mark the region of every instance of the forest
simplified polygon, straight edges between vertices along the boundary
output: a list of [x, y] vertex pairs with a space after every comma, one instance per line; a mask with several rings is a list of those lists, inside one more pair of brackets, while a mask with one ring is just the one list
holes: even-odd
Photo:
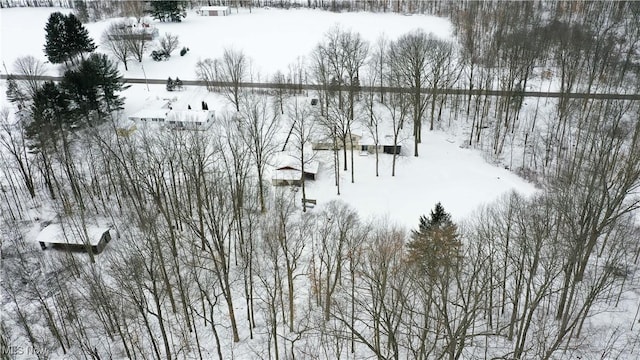
[[[2, 0], [1, 6], [62, 6], [76, 8], [76, 15], [51, 14], [44, 50], [49, 62], [65, 69], [60, 82], [38, 80], [46, 64], [28, 55], [12, 64], [11, 73], [27, 78], [6, 80], [7, 103], [0, 111], [0, 232], [2, 256], [0, 358], [159, 359], [633, 359], [640, 350], [640, 101], [614, 96], [640, 93], [640, 2], [609, 1], [278, 1], [183, 2], [184, 9], [207, 3], [248, 7], [296, 5], [338, 11], [425, 13], [450, 18], [455, 30], [453, 42], [419, 31], [369, 44], [359, 33], [338, 27], [330, 28], [306, 60], [268, 78], [282, 87], [272, 91], [254, 91], [239, 86], [250, 79], [249, 59], [242, 49], [225, 49], [222, 58], [200, 60], [194, 70], [209, 90], [223, 95], [234, 109], [217, 114], [217, 124], [209, 131], [130, 131], [119, 126], [126, 85], [116, 65], [117, 54], [100, 54], [82, 23], [117, 16], [135, 17], [140, 8], [133, 2]], [[314, 157], [305, 151], [316, 132], [332, 139], [331, 172], [339, 194], [341, 173], [355, 183], [352, 128], [363, 125], [378, 140], [384, 126], [413, 146], [393, 156], [392, 169], [379, 169], [396, 175], [396, 157], [418, 157], [422, 133], [462, 128], [467, 137], [463, 145], [535, 183], [540, 190], [532, 197], [511, 193], [477, 210], [470, 218], [455, 222], [442, 204], [424, 204], [425, 213], [410, 230], [383, 218], [363, 218], [345, 201], [333, 201], [307, 210], [304, 180], [301, 185], [302, 203], [285, 188], [272, 187], [266, 174], [284, 132], [303, 170]], [[31, 238], [50, 222], [59, 223], [66, 238], [80, 238], [89, 248], [89, 224], [108, 224], [115, 234], [104, 254], [44, 250]], [[318, 107], [304, 106], [298, 101], [303, 83], [317, 85]], [[539, 84], [552, 78], [558, 98], [524, 97], [524, 90], [546, 91]], [[478, 91], [456, 96], [442, 89], [504, 90], [510, 95], [496, 96]]]

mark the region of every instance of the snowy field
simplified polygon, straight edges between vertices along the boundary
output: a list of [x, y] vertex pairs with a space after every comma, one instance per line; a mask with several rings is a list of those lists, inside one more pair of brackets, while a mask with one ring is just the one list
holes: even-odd
[[[406, 16], [389, 13], [335, 13], [318, 10], [304, 9], [290, 10], [257, 8], [250, 11], [241, 8], [238, 14], [234, 8], [230, 17], [211, 17], [199, 16], [193, 11], [189, 11], [187, 17], [180, 23], [161, 23], [151, 19], [151, 23], [157, 27], [161, 36], [167, 32], [180, 36], [180, 48], [185, 45], [191, 51], [181, 58], [177, 50], [168, 62], [155, 62], [148, 56], [143, 63], [146, 74], [149, 78], [164, 78], [177, 76], [184, 80], [195, 79], [195, 64], [199, 59], [221, 57], [224, 47], [231, 47], [242, 50], [251, 58], [254, 71], [264, 79], [279, 70], [286, 74], [289, 64], [297, 62], [298, 58], [308, 56], [327, 30], [336, 25], [358, 32], [367, 40], [373, 43], [383, 33], [390, 39], [394, 39], [407, 32], [420, 28], [442, 38], [451, 38], [453, 29], [447, 19], [423, 15]], [[12, 8], [0, 10], [0, 29], [2, 48], [1, 60], [10, 66], [17, 57], [31, 55], [46, 61], [43, 50], [45, 39], [44, 27], [50, 13], [54, 11], [69, 12], [69, 9], [43, 8]], [[101, 35], [113, 19], [85, 25], [98, 46]], [[142, 68], [134, 61], [128, 73], [120, 63], [121, 69], [127, 77], [143, 77]], [[16, 29], [20, 29], [20, 36], [16, 36]], [[98, 51], [103, 51], [99, 46]]]

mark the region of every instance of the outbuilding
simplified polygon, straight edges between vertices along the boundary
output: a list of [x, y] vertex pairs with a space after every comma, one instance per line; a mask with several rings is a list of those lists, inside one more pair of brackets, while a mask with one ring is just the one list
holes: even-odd
[[319, 169], [319, 162], [314, 160], [305, 161], [304, 172], [301, 169], [300, 160], [289, 154], [285, 153], [281, 153], [276, 156], [274, 173], [272, 179], [272, 184], [275, 186], [301, 186], [303, 177], [306, 180], [315, 180]]
[[227, 6], [202, 6], [198, 11], [198, 13], [202, 16], [226, 16], [230, 15], [230, 8]]
[[64, 228], [58, 223], [45, 226], [40, 232], [36, 239], [43, 250], [49, 248], [57, 248], [71, 251], [86, 252], [89, 248], [93, 254], [98, 254], [102, 252], [111, 239], [110, 228], [95, 226], [87, 226], [85, 231], [82, 229], [68, 228]]

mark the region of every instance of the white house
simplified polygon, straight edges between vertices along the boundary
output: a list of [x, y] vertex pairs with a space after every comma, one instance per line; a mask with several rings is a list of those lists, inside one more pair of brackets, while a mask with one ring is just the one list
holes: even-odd
[[227, 6], [203, 6], [196, 12], [202, 16], [226, 16], [230, 15], [230, 8]]
[[151, 123], [159, 124], [167, 128], [172, 129], [199, 130], [205, 130], [209, 128], [215, 119], [215, 111], [208, 109], [208, 105], [203, 100], [197, 109], [192, 109], [190, 104], [177, 102], [174, 98], [173, 100], [152, 101], [147, 105], [148, 107], [133, 114], [128, 117], [128, 119], [138, 124]]

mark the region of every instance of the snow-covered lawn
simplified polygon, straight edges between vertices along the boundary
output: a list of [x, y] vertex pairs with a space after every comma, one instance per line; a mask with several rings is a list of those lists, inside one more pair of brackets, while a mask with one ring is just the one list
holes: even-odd
[[[341, 195], [337, 195], [334, 176], [332, 158], [333, 153], [329, 151], [320, 151], [315, 154], [321, 165], [317, 180], [307, 182], [307, 198], [318, 200], [318, 208], [332, 199], [341, 199], [355, 208], [363, 218], [374, 217], [386, 217], [390, 220], [408, 228], [415, 228], [420, 215], [427, 215], [436, 203], [440, 202], [452, 215], [455, 221], [463, 220], [480, 206], [491, 202], [503, 194], [514, 190], [524, 194], [530, 194], [536, 191], [534, 186], [511, 172], [487, 162], [479, 151], [461, 147], [466, 135], [457, 136], [451, 132], [433, 131], [423, 129], [423, 143], [419, 145], [420, 157], [413, 157], [413, 143], [409, 140], [403, 143], [403, 155], [398, 158], [395, 178], [391, 176], [392, 155], [380, 153], [379, 177], [375, 176], [375, 154], [361, 155], [360, 151], [354, 151], [355, 183], [351, 183], [351, 172], [341, 170], [340, 189]], [[202, 87], [188, 87], [183, 92], [167, 92], [162, 85], [150, 85], [148, 92], [145, 85], [134, 85], [124, 93], [128, 100], [123, 115], [127, 116], [143, 108], [145, 103], [153, 103], [156, 99], [171, 98], [182, 104], [190, 98], [192, 107], [204, 100], [219, 114], [226, 110], [232, 110], [227, 101], [219, 94], [209, 93]], [[340, 169], [343, 165], [342, 151], [340, 153]], [[350, 170], [350, 152], [348, 152], [348, 160]], [[295, 196], [302, 197], [299, 191]], [[300, 101], [305, 101], [303, 96]]]
[[524, 194], [531, 194], [536, 190], [533, 186], [507, 170], [496, 167], [486, 162], [477, 151], [460, 148], [456, 140], [444, 133], [424, 131], [423, 142], [419, 147], [421, 155], [417, 158], [412, 156], [412, 149], [403, 149], [404, 154], [398, 160], [395, 178], [391, 176], [391, 155], [380, 154], [380, 177], [375, 177], [375, 154], [361, 156], [359, 151], [354, 153], [355, 182], [351, 183], [350, 171], [341, 171], [340, 197], [336, 193], [330, 154], [323, 154], [326, 160], [316, 183], [310, 182], [307, 197], [316, 199], [319, 205], [329, 200], [340, 198], [355, 207], [362, 217], [373, 216], [381, 216], [408, 228], [416, 228], [420, 215], [428, 215], [438, 201], [452, 214], [454, 221], [460, 221], [469, 215], [480, 206], [494, 200], [502, 194], [514, 190]]
[[[157, 27], [161, 36], [167, 32], [178, 35], [182, 46], [187, 46], [191, 50], [182, 58], [177, 50], [168, 62], [154, 62], [148, 55], [143, 64], [147, 77], [152, 78], [180, 77], [184, 80], [195, 78], [195, 64], [199, 59], [221, 57], [224, 47], [232, 47], [243, 51], [251, 58], [254, 71], [260, 74], [262, 80], [279, 70], [287, 74], [289, 64], [295, 63], [299, 57], [307, 57], [328, 29], [336, 25], [358, 32], [372, 44], [383, 33], [391, 40], [405, 33], [419, 28], [443, 38], [450, 38], [452, 34], [451, 24], [447, 19], [423, 15], [406, 16], [393, 13], [337, 13], [308, 9], [291, 10], [255, 8], [250, 13], [247, 9], [232, 10], [232, 15], [225, 17], [213, 17], [199, 16], [193, 11], [188, 11], [187, 17], [180, 23], [163, 23], [153, 20], [152, 24]], [[50, 13], [56, 11], [69, 12], [69, 9], [51, 8], [12, 8], [0, 10], [1, 59], [9, 67], [18, 56], [31, 55], [46, 61], [43, 50], [45, 39], [44, 27]], [[85, 25], [98, 46], [102, 34], [112, 19]], [[133, 62], [125, 76], [143, 78], [142, 68]]]

